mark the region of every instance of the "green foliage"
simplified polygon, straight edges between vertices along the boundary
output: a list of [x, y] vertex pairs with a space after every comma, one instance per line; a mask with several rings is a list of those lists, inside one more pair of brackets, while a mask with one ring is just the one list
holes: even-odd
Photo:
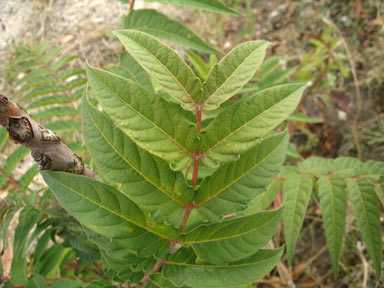
[[[54, 279], [67, 262], [74, 261], [76, 257], [82, 259], [84, 267], [100, 258], [99, 251], [89, 243], [79, 224], [59, 207], [53, 198], [51, 192], [40, 184], [30, 185], [38, 172], [37, 165], [30, 166], [24, 158], [29, 154], [29, 150], [23, 146], [15, 147], [8, 139], [8, 134], [5, 128], [0, 127], [0, 144], [1, 158], [6, 158], [2, 163], [0, 178], [1, 189], [8, 192], [1, 205], [1, 221], [2, 237], [1, 242], [3, 249], [13, 249], [13, 255], [9, 281], [5, 283], [5, 287], [20, 285], [26, 285], [30, 287], [47, 287], [46, 279]], [[13, 100], [31, 111], [34, 119], [48, 119], [52, 121], [46, 127], [60, 133], [60, 137], [72, 141], [76, 141], [68, 144], [79, 143], [80, 136], [73, 133], [81, 131], [79, 101], [84, 85], [87, 80], [83, 77], [86, 70], [74, 68], [73, 60], [77, 57], [70, 56], [59, 57], [60, 48], [49, 49], [48, 42], [38, 45], [25, 45], [18, 50], [15, 57], [8, 65], [8, 81], [14, 90], [8, 93], [13, 96]], [[60, 275], [65, 277], [67, 273], [73, 275], [80, 275], [83, 271], [77, 269], [68, 269]], [[19, 224], [14, 228], [9, 225], [18, 219]], [[52, 286], [61, 285], [51, 282]]]
[[178, 6], [188, 7], [192, 8], [196, 8], [213, 12], [218, 13], [225, 14], [233, 16], [240, 16], [242, 15], [238, 12], [226, 6], [219, 0], [145, 0], [151, 2], [155, 1], [156, 2], [160, 2], [166, 4], [170, 4]]
[[131, 11], [127, 16], [123, 16], [121, 23], [121, 29], [132, 29], [150, 34], [160, 39], [167, 40], [204, 53], [222, 54], [220, 52], [208, 45], [196, 34], [181, 23], [171, 19], [165, 15], [151, 9], [142, 9]]
[[310, 43], [315, 47], [311, 50], [302, 58], [301, 63], [295, 75], [297, 79], [314, 81], [313, 84], [319, 87], [336, 87], [336, 73], [340, 73], [343, 78], [348, 78], [349, 73], [345, 66], [346, 55], [337, 50], [342, 42], [339, 38], [332, 35], [332, 27], [328, 25], [324, 27], [320, 39], [310, 39]]
[[49, 48], [49, 43], [44, 43], [39, 45], [26, 45], [22, 50], [18, 52], [16, 59], [9, 63], [9, 69], [14, 71], [13, 75], [9, 76], [8, 83], [13, 86], [14, 91], [9, 92], [14, 95], [12, 100], [18, 103], [27, 109], [35, 120], [50, 120], [49, 129], [53, 128], [56, 132], [62, 132], [60, 136], [72, 141], [79, 141], [79, 137], [74, 137], [74, 132], [81, 131], [81, 127], [79, 105], [79, 100], [81, 96], [86, 82], [85, 73], [84, 69], [74, 68], [74, 61], [78, 56], [60, 56], [61, 48]]
[[[344, 234], [349, 200], [352, 204], [361, 236], [372, 259], [376, 274], [380, 278], [382, 255], [379, 201], [384, 202], [383, 184], [384, 166], [381, 162], [362, 163], [354, 158], [327, 159], [313, 158], [302, 161], [297, 167], [286, 166], [282, 169], [286, 154], [301, 158], [288, 142], [288, 132], [274, 131], [284, 120], [317, 123], [321, 121], [294, 111], [306, 87], [301, 83], [282, 84], [297, 68], [280, 69], [280, 58], [272, 57], [263, 62], [269, 42], [250, 41], [237, 46], [219, 61], [215, 55], [223, 54], [185, 26], [154, 10], [144, 9], [131, 12], [122, 18], [120, 30], [113, 32], [127, 50], [121, 54], [119, 64], [100, 69], [87, 65], [85, 69], [61, 69], [76, 58], [72, 56], [56, 59], [60, 49], [47, 50], [48, 44], [28, 48], [15, 60], [13, 70], [18, 102], [32, 111], [35, 119], [56, 119], [46, 127], [61, 133], [70, 141], [77, 138], [73, 133], [83, 130], [86, 149], [79, 140], [67, 145], [76, 152], [90, 152], [92, 164], [103, 181], [61, 172], [45, 171], [41, 173], [50, 190], [34, 191], [25, 199], [19, 194], [10, 194], [0, 210], [3, 248], [12, 243], [14, 253], [10, 279], [5, 286], [24, 285], [32, 287], [113, 287], [109, 281], [101, 280], [86, 285], [87, 276], [146, 287], [244, 287], [260, 279], [273, 269], [283, 254], [283, 248], [264, 249], [283, 218], [288, 263], [292, 264], [296, 245], [311, 196], [319, 199], [334, 276], [338, 276], [338, 266]], [[341, 64], [344, 56], [335, 52], [339, 42], [331, 37], [331, 30], [328, 26], [323, 32], [321, 41], [313, 40], [316, 51], [306, 56], [296, 75], [300, 79], [312, 79], [314, 70], [319, 78], [339, 70], [346, 78], [348, 73]], [[2, 188], [25, 191], [38, 170], [34, 165], [21, 178], [14, 182], [12, 173], [28, 152], [20, 146], [6, 160], [0, 178]], [[218, 0], [157, 0], [163, 3], [195, 8], [236, 16], [241, 15]], [[166, 40], [195, 51], [184, 50], [194, 71], [175, 51], [159, 40]], [[5, 232], [18, 211], [19, 222], [10, 243]], [[283, 192], [283, 205], [276, 210], [266, 210], [279, 192]], [[93, 268], [93, 261], [101, 261], [104, 271], [87, 273], [84, 267]], [[4, 149], [7, 137], [5, 130], [0, 128], [0, 150]], [[81, 259], [81, 267], [69, 270], [63, 265]], [[204, 59], [208, 58], [197, 53], [210, 53], [209, 66]], [[335, 65], [328, 63], [329, 55], [336, 57]], [[59, 273], [64, 278], [48, 284]], [[88, 79], [88, 88], [84, 89], [86, 72]], [[60, 210], [54, 199], [67, 211]], [[83, 126], [79, 123], [81, 109]]]
[[[59, 271], [63, 268], [65, 264], [74, 261], [74, 257], [78, 257], [84, 261], [84, 264], [97, 260], [100, 256], [98, 250], [91, 244], [86, 242], [86, 236], [76, 221], [58, 207], [54, 200], [50, 191], [39, 191], [33, 192], [27, 197], [15, 192], [7, 196], [0, 208], [2, 237], [1, 241], [3, 249], [12, 249], [13, 258], [12, 258], [10, 279], [4, 283], [4, 287], [11, 287], [19, 285], [26, 285], [29, 287], [47, 287], [46, 279], [54, 279]], [[81, 275], [81, 269], [72, 269], [66, 270], [73, 275]], [[66, 242], [58, 243], [57, 240], [65, 235]], [[52, 281], [53, 288], [60, 284]], [[17, 223], [14, 230], [10, 226], [16, 225], [12, 223]], [[80, 247], [79, 244], [83, 245], [82, 249], [76, 247]], [[69, 241], [73, 244], [69, 247]]]
[[377, 279], [380, 279], [381, 272], [382, 248], [379, 202], [380, 196], [382, 197], [380, 188], [383, 183], [384, 169], [384, 162], [372, 162], [363, 163], [354, 158], [341, 157], [334, 160], [319, 158], [309, 158], [300, 163], [298, 168], [291, 167], [284, 169], [281, 175], [283, 179], [284, 203], [285, 208], [283, 217], [285, 240], [287, 244], [287, 252], [288, 262], [292, 263], [295, 247], [313, 188], [317, 191], [315, 197], [319, 198], [320, 205], [328, 248], [330, 255], [335, 279], [338, 275], [339, 261], [346, 223], [347, 201], [351, 201], [361, 236], [372, 259], [376, 271]]
[[[214, 110], [236, 94], [252, 77], [264, 58], [267, 42], [251, 41], [236, 47], [207, 73], [206, 81], [202, 82], [180, 56], [170, 48], [149, 34], [134, 30], [120, 30], [115, 33], [128, 51], [121, 56], [126, 63], [103, 70], [88, 66], [89, 89], [83, 98], [82, 111], [85, 141], [94, 164], [104, 183], [84, 177], [65, 173], [43, 171], [42, 175], [62, 206], [83, 225], [90, 241], [99, 247], [105, 272], [116, 281], [143, 282], [148, 277], [169, 287], [183, 286], [192, 287], [231, 287], [252, 283], [261, 278], [276, 265], [284, 250], [262, 250], [273, 235], [283, 214], [283, 208], [265, 212], [264, 207], [231, 219], [224, 217], [251, 207], [254, 200], [265, 192], [268, 185], [277, 175], [284, 161], [288, 140], [287, 132], [271, 133], [273, 129], [293, 112], [305, 88], [301, 83], [277, 86], [233, 104], [208, 123], [202, 121], [207, 111]], [[156, 91], [150, 86], [146, 72], [160, 86]], [[92, 97], [96, 99], [103, 113], [89, 102]], [[201, 172], [206, 164], [208, 174]], [[188, 172], [193, 164], [192, 177]]]

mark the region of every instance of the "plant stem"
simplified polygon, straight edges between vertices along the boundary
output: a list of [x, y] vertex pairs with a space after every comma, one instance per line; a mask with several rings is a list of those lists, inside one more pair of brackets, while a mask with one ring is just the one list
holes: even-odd
[[135, 10], [134, 9], [135, 0], [131, 0], [130, 2], [129, 11]]
[[198, 175], [198, 171], [200, 159], [200, 155], [198, 150], [196, 150], [195, 155], [193, 166], [192, 183], [192, 185], [195, 189], [196, 187], [197, 179]]
[[83, 163], [82, 159], [68, 148], [55, 133], [50, 130], [45, 128], [32, 119], [25, 109], [9, 100], [6, 96], [0, 95], [0, 125], [6, 127], [11, 139], [20, 144], [30, 149], [34, 159], [39, 165], [39, 170], [62, 171], [75, 174], [80, 174], [92, 178], [96, 180], [100, 180], [96, 173]]
[[182, 232], [187, 221], [189, 217], [191, 212], [195, 207], [191, 202], [185, 209], [185, 211], [181, 222], [179, 226], [179, 233], [183, 233]]
[[[192, 184], [193, 188], [196, 188], [198, 174], [199, 164], [200, 160], [202, 156], [197, 148], [193, 156], [193, 169]], [[186, 224], [192, 210], [199, 206], [193, 204], [192, 200], [185, 208], [183, 217], [179, 226], [179, 234], [181, 234]], [[197, 132], [199, 136], [201, 128], [202, 105], [196, 105], [196, 120]], [[154, 266], [151, 273], [155, 273], [159, 271], [164, 264], [166, 259], [159, 259]], [[150, 281], [149, 275], [143, 271], [145, 276], [140, 282], [140, 287], [144, 287]], [[172, 251], [176, 244], [178, 239], [171, 242], [170, 249], [169, 247], [168, 253]], [[132, 0], [131, 3], [135, 1]]]
[[201, 126], [201, 122], [202, 110], [202, 106], [200, 105], [196, 105], [196, 122], [198, 135], [200, 134]]

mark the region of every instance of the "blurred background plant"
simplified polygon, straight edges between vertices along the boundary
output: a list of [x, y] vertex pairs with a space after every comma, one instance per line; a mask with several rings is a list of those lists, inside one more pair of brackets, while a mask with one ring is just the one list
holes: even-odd
[[[61, 208], [39, 176], [37, 165], [33, 163], [28, 149], [8, 141], [8, 134], [3, 126], [0, 130], [0, 183], [2, 198], [0, 206], [1, 248], [3, 252], [1, 271], [2, 275], [9, 275], [2, 279], [4, 287], [27, 284], [28, 287], [46, 287], [46, 278], [52, 287], [83, 287], [86, 283], [73, 279], [80, 277], [84, 279], [103, 278], [103, 272], [95, 261], [100, 259], [99, 251], [89, 243], [80, 225]], [[53, 48], [46, 41], [40, 44], [34, 43], [16, 46], [5, 70], [5, 80], [7, 84], [5, 94], [12, 95], [12, 100], [26, 108], [33, 118], [59, 134], [73, 151], [86, 158], [87, 153], [82, 142], [81, 131], [81, 119], [79, 109], [79, 99], [82, 95], [86, 80], [84, 70], [77, 68], [73, 61], [77, 56], [60, 55], [61, 48]], [[61, 279], [55, 279], [60, 270]]]

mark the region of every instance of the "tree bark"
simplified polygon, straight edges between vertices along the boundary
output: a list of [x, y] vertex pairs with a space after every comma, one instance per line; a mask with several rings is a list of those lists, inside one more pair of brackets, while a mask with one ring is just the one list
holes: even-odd
[[83, 175], [95, 179], [99, 180], [97, 174], [91, 169], [83, 163], [82, 159], [68, 148], [55, 133], [39, 124], [34, 120], [30, 116], [25, 109], [14, 103], [4, 96], [0, 94], [0, 125], [5, 126], [12, 140], [30, 149], [34, 159], [39, 165], [39, 170], [61, 171], [70, 173]]

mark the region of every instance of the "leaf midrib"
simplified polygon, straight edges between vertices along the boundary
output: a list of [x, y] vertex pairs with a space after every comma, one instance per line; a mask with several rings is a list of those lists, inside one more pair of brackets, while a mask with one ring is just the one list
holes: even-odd
[[159, 186], [153, 182], [148, 178], [139, 170], [133, 165], [131, 163], [126, 157], [117, 150], [115, 148], [112, 144], [104, 135], [104, 134], [101, 129], [96, 123], [88, 109], [88, 114], [92, 120], [96, 128], [108, 144], [115, 152], [117, 154], [137, 173], [144, 179], [147, 181], [168, 197], [171, 199], [180, 206], [184, 208], [186, 207], [185, 205], [174, 198], [163, 190], [161, 186]]
[[[134, 42], [148, 53], [151, 57], [153, 59], [165, 69], [178, 85], [181, 88], [185, 95], [187, 95], [193, 105], [198, 105], [195, 101], [192, 96], [181, 83], [171, 71], [161, 62], [157, 59], [153, 53], [149, 51], [146, 47], [142, 46], [139, 42], [123, 34], [120, 34]], [[181, 99], [176, 98], [175, 100], [181, 105], [186, 104], [187, 104], [180, 100]], [[139, 64], [150, 76], [151, 74], [148, 70], [148, 69]], [[137, 58], [127, 51], [134, 59], [135, 59], [137, 63], [140, 63]], [[176, 57], [179, 57], [182, 62], [184, 62], [183, 61], [180, 56], [176, 54]], [[185, 65], [187, 70], [190, 69], [189, 66]], [[191, 71], [195, 77], [196, 77], [193, 72], [192, 69]], [[170, 47], [165, 46], [168, 48]]]
[[[242, 66], [246, 60], [248, 60], [253, 54], [260, 46], [259, 46], [253, 50], [238, 66], [230, 75], [230, 76], [226, 78], [224, 82], [218, 87], [217, 88], [202, 104], [202, 106], [206, 105], [209, 100], [217, 94], [214, 93], [217, 93], [233, 76]], [[208, 80], [211, 74], [210, 72], [207, 76], [207, 80]], [[220, 62], [223, 62], [226, 58], [225, 56]], [[231, 54], [228, 54], [228, 58], [229, 56]], [[220, 64], [221, 63], [217, 64], [220, 65]], [[212, 69], [211, 71], [213, 71]]]
[[[287, 99], [298, 90], [302, 87], [300, 87], [294, 91], [284, 98], [274, 104], [268, 108], [264, 110], [248, 121], [231, 132], [226, 136], [220, 140], [215, 144], [211, 147], [206, 150], [206, 151], [201, 154], [204, 155], [205, 155], [212, 151], [221, 144], [229, 138], [238, 131], [244, 127], [248, 125], [252, 122], [255, 121], [262, 116], [263, 116], [264, 113], [270, 112], [270, 110], [283, 101]], [[207, 132], [208, 130], [209, 126], [208, 128], [207, 126]], [[259, 138], [261, 137], [257, 137], [257, 139]]]
[[[94, 77], [98, 79], [98, 81], [104, 85], [113, 95], [122, 102], [126, 104], [129, 108], [140, 116], [156, 128], [172, 142], [182, 149], [182, 151], [186, 154], [191, 157], [193, 157], [193, 154], [189, 151], [171, 135], [170, 135], [155, 123], [137, 110], [129, 103], [122, 98], [110, 88], [107, 84], [102, 81], [93, 73]], [[115, 74], [111, 73], [107, 71], [102, 71], [111, 74], [120, 78], [126, 81], [128, 79], [126, 79]], [[145, 89], [149, 91], [149, 90], [145, 88]], [[170, 152], [166, 152], [164, 153], [168, 153]]]
[[[118, 217], [143, 229], [148, 232], [156, 235], [170, 242], [172, 239], [165, 238], [164, 235], [158, 233], [157, 231], [149, 230], [148, 227], [142, 225], [137, 223], [130, 219], [125, 217], [122, 215], [117, 213], [113, 210], [110, 209], [91, 199], [71, 188], [71, 187], [66, 185], [62, 182], [56, 179], [54, 180], [56, 181], [69, 190], [81, 197], [92, 203], [100, 208], [105, 210], [114, 215]], [[128, 197], [121, 193], [120, 194], [124, 197], [126, 197], [131, 201]]]
[[265, 262], [267, 262], [272, 258], [278, 255], [278, 253], [274, 254], [268, 258], [254, 262], [249, 263], [245, 263], [233, 265], [206, 265], [192, 264], [176, 262], [172, 262], [168, 260], [166, 260], [162, 263], [169, 265], [182, 266], [194, 268], [211, 268], [215, 269], [220, 268], [224, 268], [228, 269], [233, 268], [248, 266], [251, 266]]
[[[183, 242], [179, 241], [183, 244], [201, 244], [210, 242], [223, 241], [225, 240], [237, 238], [242, 236], [256, 231], [257, 230], [261, 229], [275, 220], [275, 218], [279, 216], [281, 212], [276, 210], [273, 212], [278, 212], [269, 219], [260, 225], [249, 230], [235, 235], [220, 238], [210, 239], [200, 240], [201, 241], [197, 242], [198, 240], [195, 240], [191, 242]], [[221, 230], [223, 229], [227, 229], [227, 227], [224, 227], [219, 230], [214, 233], [216, 233]], [[194, 233], [198, 232], [199, 231], [195, 230]]]
[[216, 193], [212, 195], [202, 202], [196, 205], [199, 207], [203, 205], [223, 192], [235, 183], [237, 182], [244, 177], [252, 170], [263, 163], [269, 156], [279, 148], [284, 138], [282, 138], [278, 144], [279, 145], [277, 145], [260, 161], [255, 164], [252, 168], [248, 169], [246, 173], [243, 173], [240, 177], [235, 179], [221, 189]]
[[[300, 189], [299, 189], [301, 181], [301, 177], [307, 174], [299, 174], [295, 191], [296, 191], [294, 199], [294, 205], [293, 210], [292, 217], [289, 217], [289, 226], [292, 226], [290, 230], [290, 233], [288, 233], [290, 237], [286, 239], [290, 239], [291, 243], [289, 244], [293, 245], [293, 251], [295, 248], [295, 241], [293, 241], [295, 232], [293, 228], [294, 227], [295, 219], [294, 221], [296, 208], [297, 203], [297, 199]], [[287, 246], [287, 251], [288, 249], [288, 244]], [[290, 254], [288, 251], [286, 252]], [[291, 251], [292, 253], [294, 252], [292, 251]]]
[[[370, 228], [370, 222], [368, 221], [368, 217], [365, 205], [362, 194], [356, 179], [351, 179], [353, 182], [356, 188], [357, 194], [358, 194], [363, 212], [364, 217], [366, 221], [368, 234], [371, 245], [372, 243], [372, 249], [375, 246]], [[370, 256], [376, 260], [373, 262], [377, 262], [376, 254], [374, 253], [370, 253], [373, 254]]]
[[[331, 245], [336, 257], [338, 258], [339, 255], [336, 255], [337, 249], [335, 246], [336, 246], [336, 238], [338, 234], [338, 232], [336, 228], [336, 216], [335, 218], [336, 212], [334, 200], [334, 196], [335, 198], [334, 192], [332, 188], [331, 179], [327, 177], [326, 176], [327, 183], [328, 185], [331, 198], [332, 214], [333, 234], [330, 235], [335, 239], [333, 239], [334, 241]], [[332, 258], [332, 255], [331, 256]]]

